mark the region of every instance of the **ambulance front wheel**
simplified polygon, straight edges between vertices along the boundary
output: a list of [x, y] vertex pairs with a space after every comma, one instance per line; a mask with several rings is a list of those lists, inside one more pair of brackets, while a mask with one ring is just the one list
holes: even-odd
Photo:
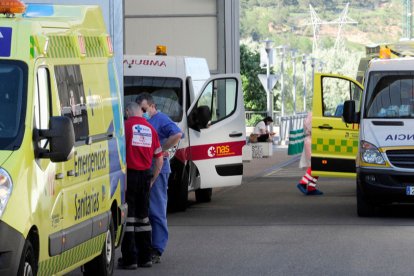
[[18, 274], [16, 275], [23, 276], [32, 276], [37, 274], [37, 264], [34, 250], [32, 245], [30, 241], [26, 240], [25, 244], [23, 249], [22, 256], [19, 267]]
[[195, 190], [195, 197], [197, 202], [200, 203], [204, 203], [211, 202], [212, 196], [212, 188], [208, 188], [204, 189], [199, 189]]
[[114, 270], [115, 248], [114, 244], [115, 240], [115, 236], [114, 225], [113, 219], [111, 214], [110, 219], [110, 223], [108, 231], [106, 233], [105, 242], [101, 254], [92, 260], [88, 263], [84, 265], [84, 275], [100, 275], [105, 276], [112, 275]]

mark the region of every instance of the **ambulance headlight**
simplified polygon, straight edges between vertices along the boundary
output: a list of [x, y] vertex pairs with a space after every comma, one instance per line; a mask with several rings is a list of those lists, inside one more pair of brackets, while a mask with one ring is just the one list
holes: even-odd
[[381, 165], [385, 164], [385, 161], [381, 153], [378, 149], [378, 148], [371, 144], [365, 141], [361, 141], [361, 149], [360, 147], [361, 157], [364, 163], [375, 164]]
[[12, 191], [12, 182], [11, 178], [7, 172], [3, 169], [0, 168], [0, 219], [5, 209], [10, 196]]

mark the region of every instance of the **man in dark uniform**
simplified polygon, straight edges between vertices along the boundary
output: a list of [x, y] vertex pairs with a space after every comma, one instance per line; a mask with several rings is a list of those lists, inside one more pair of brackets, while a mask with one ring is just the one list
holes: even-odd
[[[126, 154], [127, 168], [127, 184], [126, 199], [128, 206], [128, 213], [125, 236], [124, 236], [121, 247], [122, 257], [118, 261], [119, 268], [130, 269], [135, 269], [138, 267], [152, 267], [151, 254], [151, 225], [148, 217], [150, 188], [159, 174], [162, 167], [163, 161], [162, 149], [155, 129], [142, 117], [143, 113], [141, 107], [135, 102], [127, 103], [126, 110], [127, 119], [125, 123]], [[155, 159], [153, 171], [150, 170], [153, 158]]]

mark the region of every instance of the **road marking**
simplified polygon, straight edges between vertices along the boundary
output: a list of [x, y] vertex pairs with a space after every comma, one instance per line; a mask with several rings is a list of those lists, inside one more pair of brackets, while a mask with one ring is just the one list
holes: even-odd
[[290, 165], [296, 162], [300, 159], [300, 156], [295, 156], [290, 159], [282, 163], [278, 164], [259, 173], [251, 177], [244, 177], [243, 179], [243, 183], [249, 183], [254, 181], [255, 179], [263, 177], [267, 177], [268, 175], [274, 173], [272, 172], [277, 172]]
[[271, 172], [263, 176], [263, 177], [270, 178], [288, 178], [290, 177], [301, 178], [303, 175], [305, 173], [298, 168], [282, 168], [284, 169], [279, 169]]
[[272, 167], [267, 169], [259, 174], [261, 176], [265, 176], [275, 171], [281, 170], [281, 169], [290, 165], [296, 162], [301, 158], [299, 157], [301, 156], [297, 155], [288, 160], [283, 163], [278, 164]]

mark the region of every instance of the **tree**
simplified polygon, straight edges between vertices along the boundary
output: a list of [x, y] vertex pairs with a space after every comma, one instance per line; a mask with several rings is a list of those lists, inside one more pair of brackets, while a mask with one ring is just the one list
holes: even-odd
[[250, 49], [247, 45], [241, 44], [240, 49], [240, 71], [242, 79], [242, 83], [244, 99], [246, 110], [255, 111], [261, 111], [266, 110], [266, 93], [260, 82], [258, 78], [258, 74], [264, 73], [264, 69], [260, 68], [260, 54]]

